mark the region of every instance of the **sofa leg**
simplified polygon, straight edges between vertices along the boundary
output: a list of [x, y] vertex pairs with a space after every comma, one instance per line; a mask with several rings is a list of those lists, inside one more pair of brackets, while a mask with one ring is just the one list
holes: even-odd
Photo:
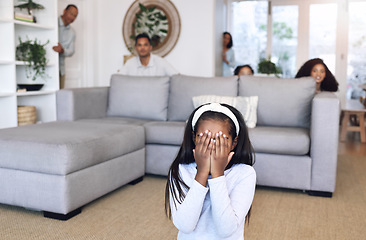
[[50, 212], [44, 211], [44, 217], [54, 219], [65, 221], [79, 214], [80, 213], [82, 208], [80, 207], [66, 214], [62, 214]]
[[141, 177], [136, 179], [128, 183], [128, 184], [133, 185], [134, 185], [142, 181], [143, 180], [143, 176]]
[[325, 197], [331, 198], [333, 193], [332, 192], [318, 191], [307, 191], [308, 195], [312, 196]]

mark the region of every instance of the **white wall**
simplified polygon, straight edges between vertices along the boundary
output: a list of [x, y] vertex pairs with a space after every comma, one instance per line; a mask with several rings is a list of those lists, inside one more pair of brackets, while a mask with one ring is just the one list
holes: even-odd
[[216, 41], [214, 46], [216, 46], [215, 49], [215, 75], [218, 76], [222, 76], [223, 65], [222, 56], [223, 34], [223, 32], [227, 31], [227, 27], [226, 29], [227, 23], [227, 8], [226, 1], [222, 0], [216, 0], [214, 19], [213, 20], [215, 23], [215, 28], [214, 37]]
[[[88, 52], [87, 48], [91, 42], [88, 37], [86, 30], [85, 25], [87, 21], [88, 13], [85, 9], [87, 8], [88, 4], [87, 0], [79, 0], [76, 2], [77, 8], [82, 10], [78, 13], [77, 19], [70, 26], [76, 31], [75, 52], [72, 57], [66, 57], [65, 60], [66, 73], [65, 86], [67, 88], [71, 88], [84, 87], [88, 86], [93, 85], [93, 81], [90, 85], [87, 81], [89, 79], [87, 76], [87, 63], [86, 52]], [[58, 16], [62, 15], [64, 10], [68, 4], [75, 4], [75, 0], [58, 0]]]
[[[181, 20], [181, 30], [179, 39], [173, 50], [165, 57], [181, 74], [200, 76], [215, 76], [215, 52], [217, 47], [221, 48], [221, 45], [217, 46], [217, 42], [221, 42], [221, 39], [215, 39], [219, 35], [214, 31], [219, 31], [222, 33], [221, 27], [217, 30], [215, 18], [216, 2], [224, 2], [224, 0], [218, 0], [214, 1], [210, 0], [172, 0], [179, 13]], [[128, 9], [134, 1], [132, 0], [110, 0], [106, 1], [96, 0], [92, 0], [87, 2], [93, 5], [93, 15], [89, 19], [88, 32], [93, 32], [95, 45], [95, 48], [89, 50], [89, 58], [95, 58], [92, 71], [94, 72], [94, 85], [99, 86], [104, 86], [109, 85], [110, 76], [118, 71], [121, 67], [123, 63], [123, 55], [130, 54], [125, 45], [122, 34], [123, 19]]]

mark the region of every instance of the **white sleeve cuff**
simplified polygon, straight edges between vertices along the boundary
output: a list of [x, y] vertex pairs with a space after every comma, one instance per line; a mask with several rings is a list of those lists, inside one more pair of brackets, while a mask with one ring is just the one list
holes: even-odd
[[193, 184], [192, 182], [191, 188], [193, 188], [200, 192], [204, 193], [205, 194], [207, 193], [209, 188], [202, 185], [197, 181], [194, 178], [193, 180]]
[[210, 186], [221, 183], [226, 182], [225, 176], [224, 175], [222, 176], [211, 179], [208, 180], [208, 185]]

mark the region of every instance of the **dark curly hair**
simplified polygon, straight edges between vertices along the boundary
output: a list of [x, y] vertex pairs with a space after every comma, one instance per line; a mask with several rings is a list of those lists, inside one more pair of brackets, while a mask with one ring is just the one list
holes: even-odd
[[334, 76], [330, 71], [321, 58], [315, 58], [311, 59], [304, 63], [297, 73], [295, 77], [296, 78], [311, 76], [311, 72], [314, 66], [318, 64], [322, 64], [324, 66], [326, 73], [324, 80], [322, 81], [320, 85], [320, 89], [323, 91], [329, 91], [334, 92], [338, 91], [338, 83]]

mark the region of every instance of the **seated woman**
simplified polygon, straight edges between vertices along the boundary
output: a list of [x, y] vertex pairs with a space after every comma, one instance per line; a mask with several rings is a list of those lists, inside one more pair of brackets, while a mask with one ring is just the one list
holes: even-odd
[[322, 91], [329, 91], [334, 92], [338, 91], [338, 85], [339, 85], [334, 76], [330, 71], [323, 61], [323, 60], [318, 58], [314, 58], [314, 59], [309, 60], [303, 64], [303, 65], [299, 70], [296, 75], [295, 78], [305, 77], [306, 76], [311, 76], [315, 79], [316, 83], [316, 92], [318, 93]]
[[246, 75], [253, 75], [254, 73], [254, 72], [251, 66], [249, 65], [241, 65], [237, 67], [236, 67], [234, 71], [234, 75], [239, 75], [237, 76]]

